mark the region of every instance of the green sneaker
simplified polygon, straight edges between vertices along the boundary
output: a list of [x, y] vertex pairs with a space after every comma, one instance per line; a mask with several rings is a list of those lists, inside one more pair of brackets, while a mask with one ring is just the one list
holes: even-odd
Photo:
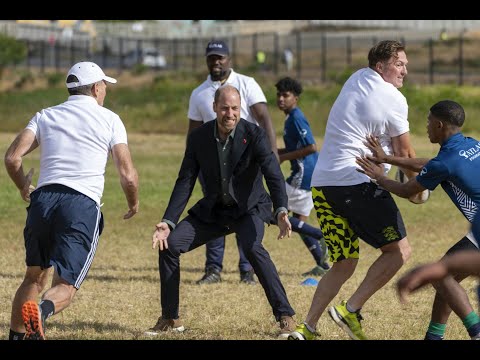
[[340, 305], [329, 308], [328, 312], [330, 316], [336, 323], [340, 327], [347, 332], [350, 337], [354, 340], [368, 340], [364, 333], [361, 326], [360, 322], [363, 318], [358, 311], [353, 313], [349, 312], [346, 307], [347, 301], [343, 300]]
[[[329, 269], [328, 265], [324, 265], [325, 267], [324, 267], [317, 265], [311, 270], [302, 274], [302, 276], [306, 277], [309, 276], [323, 276]], [[328, 268], [325, 268], [326, 266]]]
[[317, 333], [309, 331], [307, 327], [306, 327], [304, 323], [303, 323], [296, 327], [295, 331], [294, 331], [288, 335], [288, 340], [314, 340], [317, 335]]

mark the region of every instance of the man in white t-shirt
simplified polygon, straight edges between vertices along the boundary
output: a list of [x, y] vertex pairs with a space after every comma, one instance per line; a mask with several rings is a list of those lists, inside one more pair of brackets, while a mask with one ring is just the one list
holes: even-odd
[[[209, 121], [216, 119], [216, 115], [213, 109], [214, 97], [215, 92], [218, 88], [227, 84], [233, 86], [239, 90], [241, 97], [241, 118], [260, 126], [266, 131], [272, 150], [278, 158], [275, 133], [266, 103], [266, 97], [254, 78], [236, 73], [231, 67], [229, 47], [225, 42], [220, 40], [214, 40], [208, 43], [206, 50], [206, 61], [209, 72], [209, 76], [201, 85], [194, 89], [190, 97], [188, 113], [189, 123], [188, 135], [194, 129]], [[210, 284], [220, 282], [225, 248], [225, 237], [223, 236], [206, 243], [206, 255], [205, 274], [196, 284]], [[255, 284], [253, 269], [236, 239], [240, 257], [239, 261], [240, 281], [247, 284]], [[201, 173], [198, 178], [204, 191], [204, 181]]]
[[[44, 320], [68, 307], [85, 278], [93, 260], [104, 224], [100, 201], [103, 194], [105, 168], [110, 152], [120, 177], [120, 182], [127, 201], [128, 211], [123, 218], [128, 220], [138, 212], [138, 176], [133, 164], [128, 146], [126, 129], [119, 116], [103, 106], [106, 93], [107, 83], [117, 83], [116, 79], [107, 76], [97, 64], [90, 62], [80, 62], [71, 67], [66, 78], [66, 85], [70, 95], [64, 103], [41, 110], [30, 120], [27, 126], [16, 138], [5, 154], [5, 165], [9, 175], [19, 190], [22, 198], [29, 203], [24, 233], [26, 253], [26, 274], [13, 299], [9, 340], [45, 340]], [[21, 158], [37, 148], [41, 147], [40, 158], [40, 171], [37, 188], [32, 185], [33, 168], [25, 176]], [[53, 265], [54, 271], [51, 287], [41, 297], [41, 302], [37, 305], [37, 298], [46, 286], [50, 269]]]
[[[371, 266], [361, 284], [349, 299], [336, 306], [330, 307], [328, 311], [333, 320], [353, 339], [366, 339], [360, 323], [360, 310], [369, 298], [389, 281], [409, 258], [411, 251], [401, 214], [390, 193], [378, 186], [366, 175], [358, 171], [356, 158], [371, 153], [365, 144], [366, 136], [372, 134], [380, 138], [382, 146], [388, 154], [404, 157], [416, 157], [410, 142], [407, 101], [399, 90], [407, 73], [407, 59], [404, 46], [396, 41], [387, 40], [380, 42], [371, 48], [368, 55], [369, 66], [357, 71], [346, 81], [329, 114], [323, 144], [313, 174], [311, 184], [317, 218], [327, 243], [333, 267], [320, 280], [305, 321], [289, 337], [293, 339], [311, 339], [315, 337], [316, 324], [329, 303], [334, 299], [343, 285], [353, 275], [359, 259], [359, 238], [373, 247], [381, 250], [381, 254]], [[416, 174], [404, 168], [409, 179]]]

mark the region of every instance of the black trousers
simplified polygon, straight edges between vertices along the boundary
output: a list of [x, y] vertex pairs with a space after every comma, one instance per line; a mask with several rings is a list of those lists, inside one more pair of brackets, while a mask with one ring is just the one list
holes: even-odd
[[196, 248], [218, 237], [234, 233], [238, 236], [240, 243], [264, 290], [276, 320], [279, 321], [282, 315], [294, 316], [295, 312], [289, 304], [285, 290], [281, 282], [275, 266], [268, 253], [262, 244], [264, 233], [264, 223], [262, 219], [255, 215], [246, 214], [238, 219], [221, 221], [217, 223], [206, 223], [193, 216], [189, 215], [178, 224], [175, 230], [171, 232], [168, 238], [168, 249], [159, 252], [159, 265], [161, 288], [161, 297], [162, 317], [168, 319], [177, 319], [179, 315], [180, 255]]

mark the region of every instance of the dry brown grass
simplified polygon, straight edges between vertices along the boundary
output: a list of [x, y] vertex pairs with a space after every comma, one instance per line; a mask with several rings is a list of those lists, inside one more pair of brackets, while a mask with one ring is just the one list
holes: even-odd
[[[141, 135], [131, 134], [130, 145], [140, 177], [141, 191], [141, 212], [128, 222], [122, 220], [126, 207], [117, 176], [109, 161], [103, 211], [106, 221], [97, 254], [87, 278], [70, 307], [48, 320], [47, 335], [48, 339], [151, 339], [142, 335], [143, 331], [154, 325], [160, 313], [157, 251], [151, 250], [151, 237], [155, 224], [162, 216], [178, 171], [184, 148], [184, 137], [168, 135]], [[187, 329], [183, 335], [167, 333], [158, 339], [276, 339], [277, 326], [260, 285], [251, 286], [239, 284], [238, 253], [233, 236], [228, 236], [221, 284], [199, 286], [194, 283], [203, 275], [205, 247], [201, 247], [181, 257], [181, 300], [180, 313]], [[401, 270], [400, 274], [416, 264], [435, 260], [442, 256], [449, 247], [466, 233], [468, 224], [440, 188], [433, 193], [430, 200], [424, 205], [414, 205], [400, 198], [397, 202], [403, 213], [413, 251], [411, 261]], [[0, 331], [5, 339], [8, 335], [11, 299], [24, 274], [24, 254], [22, 230], [25, 218], [25, 206], [2, 166], [0, 170], [0, 218], [2, 255], [0, 259]], [[396, 276], [368, 302], [362, 310], [364, 331], [371, 339], [422, 339], [428, 324], [433, 292], [430, 288], [417, 294], [403, 307], [398, 301], [393, 287]], [[296, 321], [303, 321], [308, 310], [315, 288], [300, 286], [301, 273], [314, 266], [313, 260], [297, 234], [290, 239], [276, 240], [277, 228], [269, 227], [266, 231], [264, 243], [275, 263], [292, 305], [297, 312]], [[362, 244], [360, 261], [356, 272], [332, 303], [337, 303], [351, 294], [380, 252]], [[323, 314], [317, 326], [322, 340], [341, 340], [349, 338], [330, 319], [327, 314]], [[468, 335], [459, 319], [452, 315], [446, 333], [447, 339], [467, 339]], [[433, 156], [438, 147], [425, 142], [423, 138], [413, 137], [418, 156]], [[0, 150], [4, 153], [14, 134], [0, 134]], [[475, 306], [474, 279], [468, 279], [464, 284]], [[38, 152], [26, 158], [25, 169], [34, 165], [38, 171]], [[199, 197], [200, 192], [197, 186], [189, 206]], [[287, 171], [287, 164], [282, 164], [282, 168]], [[312, 214], [311, 223], [316, 224]]]

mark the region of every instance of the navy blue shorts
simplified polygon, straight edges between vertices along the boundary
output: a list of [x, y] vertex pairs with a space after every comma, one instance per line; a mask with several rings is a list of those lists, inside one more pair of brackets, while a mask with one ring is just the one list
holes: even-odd
[[31, 195], [31, 202], [27, 209], [27, 216], [24, 234], [26, 253], [26, 266], [39, 266], [44, 269], [54, 266], [57, 273], [64, 280], [78, 289], [85, 278], [93, 260], [100, 235], [103, 229], [103, 215], [98, 204], [94, 200], [79, 192], [63, 185], [54, 184], [38, 188]]

